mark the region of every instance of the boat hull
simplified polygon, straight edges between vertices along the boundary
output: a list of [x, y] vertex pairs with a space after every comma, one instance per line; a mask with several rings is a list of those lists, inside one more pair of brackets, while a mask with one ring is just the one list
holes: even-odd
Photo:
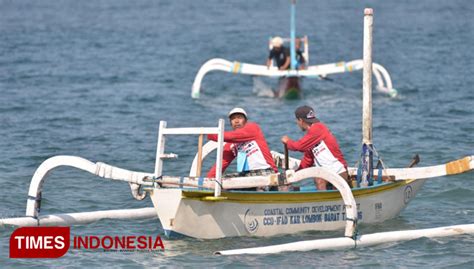
[[[213, 192], [192, 190], [172, 189], [154, 189], [150, 195], [162, 225], [167, 234], [174, 233], [201, 239], [213, 239], [238, 236], [270, 236], [295, 233], [313, 230], [323, 231], [344, 229], [346, 221], [344, 204], [338, 191], [312, 192], [223, 192], [222, 199], [212, 200]], [[404, 181], [386, 184], [379, 186], [353, 190], [358, 209], [358, 223], [377, 223], [396, 217], [414, 197], [426, 180], [421, 179]]]
[[279, 83], [278, 88], [277, 97], [291, 100], [293, 99], [297, 99], [301, 98], [301, 91], [302, 93], [301, 86], [301, 78], [299, 77], [293, 76], [291, 77], [283, 77], [279, 79]]

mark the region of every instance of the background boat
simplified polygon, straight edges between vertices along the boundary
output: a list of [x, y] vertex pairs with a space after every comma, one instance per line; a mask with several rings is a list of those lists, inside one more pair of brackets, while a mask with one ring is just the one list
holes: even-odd
[[[270, 59], [268, 64], [249, 63], [236, 61], [232, 62], [228, 60], [220, 58], [213, 58], [206, 61], [199, 69], [193, 82], [191, 94], [192, 98], [200, 98], [202, 81], [207, 74], [212, 71], [221, 71], [235, 74], [236, 75], [250, 75], [254, 77], [254, 89], [258, 87], [255, 82], [256, 77], [271, 77], [278, 78], [278, 83], [270, 96], [288, 100], [301, 98], [303, 94], [302, 82], [303, 78], [326, 80], [332, 81], [332, 79], [327, 77], [335, 74], [348, 73], [364, 69], [362, 59], [344, 60], [338, 60], [332, 63], [319, 63], [315, 64], [310, 61], [309, 40], [307, 34], [302, 37], [296, 34], [296, 0], [289, 1], [290, 8], [289, 17], [290, 24], [289, 37], [282, 38], [278, 37], [283, 41], [282, 46], [288, 53], [289, 66], [283, 71], [274, 63], [274, 59]], [[375, 89], [394, 98], [399, 94], [393, 86], [391, 78], [387, 70], [380, 64], [374, 62], [372, 66], [372, 73], [376, 82]], [[272, 51], [273, 47], [272, 41], [277, 35], [269, 38], [268, 52]], [[297, 53], [301, 54], [301, 59], [298, 59]], [[308, 24], [313, 23], [310, 20]], [[266, 85], [265, 88], [271, 88]]]

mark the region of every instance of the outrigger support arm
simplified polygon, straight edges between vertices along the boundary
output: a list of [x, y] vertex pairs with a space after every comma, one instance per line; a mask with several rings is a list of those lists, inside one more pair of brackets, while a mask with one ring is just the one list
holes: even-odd
[[[145, 192], [140, 193], [140, 186], [154, 186], [155, 182], [148, 179], [153, 178], [160, 177], [162, 169], [162, 159], [175, 155], [171, 154], [164, 154], [164, 146], [165, 142], [164, 135], [175, 134], [203, 134], [214, 133], [219, 134], [219, 138], [221, 142], [220, 148], [223, 147], [223, 139], [224, 121], [220, 119], [218, 128], [167, 128], [164, 120], [160, 124], [160, 130], [158, 139], [157, 156], [157, 162], [155, 168], [155, 173], [148, 173], [132, 171], [113, 166], [100, 162], [94, 163], [84, 158], [73, 156], [67, 156], [63, 155], [51, 157], [42, 163], [37, 169], [34, 174], [30, 184], [28, 195], [26, 211], [26, 217], [38, 218], [40, 212], [42, 188], [45, 180], [49, 173], [54, 169], [61, 166], [68, 166], [77, 168], [98, 176], [109, 179], [124, 181], [128, 182], [131, 188], [133, 197], [138, 200], [142, 200], [147, 196]], [[220, 186], [222, 185], [218, 177], [216, 185], [216, 189], [220, 195]], [[218, 154], [217, 162], [222, 162], [222, 149], [219, 156]], [[216, 174], [220, 175], [219, 170]]]
[[383, 173], [394, 177], [396, 181], [411, 179], [434, 178], [443, 176], [460, 174], [474, 170], [474, 155], [470, 155], [472, 156], [467, 156], [461, 159], [455, 160], [444, 164], [426, 167], [402, 168], [393, 168], [385, 169]]
[[[406, 168], [390, 168], [384, 169], [382, 175], [394, 178], [395, 181], [410, 180], [434, 178], [459, 174], [468, 172], [474, 170], [474, 155], [471, 155], [443, 164], [431, 166]], [[272, 156], [275, 161], [282, 164], [284, 159], [284, 154], [275, 151], [271, 151]], [[300, 163], [300, 160], [295, 158], [290, 157], [289, 159], [290, 169], [297, 169]], [[358, 167], [348, 167], [348, 171], [350, 175], [356, 175]], [[378, 170], [374, 168], [373, 173], [377, 174]], [[281, 164], [276, 166], [281, 167]]]
[[[306, 69], [302, 70], [279, 70], [275, 67], [268, 69], [266, 65], [259, 65], [237, 62], [231, 62], [227, 60], [219, 58], [215, 58], [208, 61], [200, 68], [193, 83], [191, 96], [196, 99], [200, 97], [201, 85], [203, 79], [206, 74], [212, 71], [220, 71], [237, 74], [241, 74], [257, 76], [276, 77], [291, 76], [295, 76], [312, 78], [325, 77], [328, 75], [355, 71], [363, 69], [363, 60], [360, 59], [347, 62], [341, 62], [325, 64], [310, 66]], [[393, 87], [391, 79], [389, 74], [385, 68], [377, 63], [372, 64], [374, 78], [377, 80], [377, 89], [381, 92], [385, 93], [393, 97], [397, 95], [397, 91]]]
[[288, 184], [298, 182], [304, 179], [312, 178], [316, 177], [318, 178], [322, 178], [332, 184], [340, 193], [343, 199], [345, 205], [346, 215], [346, 219], [345, 236], [354, 239], [356, 238], [357, 226], [357, 208], [355, 200], [350, 187], [347, 183], [342, 177], [335, 173], [325, 168], [319, 167], [312, 167], [304, 169], [294, 172], [292, 170], [287, 170], [287, 177], [286, 179]]
[[[151, 184], [142, 180], [146, 177], [154, 176], [152, 174], [132, 171], [116, 167], [100, 162], [95, 163], [83, 158], [75, 156], [54, 156], [43, 162], [34, 173], [29, 189], [26, 210], [26, 216], [37, 218], [40, 211], [42, 187], [46, 178], [52, 169], [62, 166], [67, 166], [74, 167], [104, 178], [129, 182], [133, 187], [141, 185]], [[138, 188], [131, 188], [136, 189], [137, 193], [133, 194], [136, 199], [141, 200], [145, 198], [145, 194], [138, 194]]]

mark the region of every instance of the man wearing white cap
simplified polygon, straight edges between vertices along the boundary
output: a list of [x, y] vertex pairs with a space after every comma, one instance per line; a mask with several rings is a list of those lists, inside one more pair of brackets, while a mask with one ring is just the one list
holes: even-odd
[[[242, 176], [250, 173], [262, 175], [272, 173], [276, 173], [277, 169], [275, 165], [271, 154], [263, 134], [258, 124], [247, 121], [247, 114], [245, 110], [241, 108], [233, 108], [228, 115], [233, 131], [228, 131], [224, 132], [224, 140], [226, 143], [224, 147], [223, 156], [222, 171], [223, 173], [233, 160], [237, 157], [237, 170]], [[210, 170], [207, 175], [208, 179], [215, 177], [216, 171], [216, 164]], [[207, 136], [209, 140], [217, 141], [217, 135], [211, 134]]]
[[[298, 170], [313, 166], [319, 167], [323, 167], [337, 174], [338, 174], [348, 182], [347, 164], [339, 147], [337, 140], [326, 125], [318, 120], [313, 109], [308, 106], [300, 106], [295, 111], [295, 115], [297, 123], [301, 130], [306, 132], [306, 135], [301, 138], [297, 141], [293, 141], [286, 135], [281, 138], [282, 143], [288, 146], [289, 150], [304, 152], [304, 155], [298, 168]], [[315, 182], [318, 190], [327, 190], [327, 181], [316, 177]]]
[[283, 46], [283, 40], [281, 37], [277, 36], [272, 39], [271, 43], [273, 48], [271, 50], [267, 60], [267, 67], [270, 68], [272, 59], [274, 60], [279, 70], [285, 70], [289, 68], [290, 64], [290, 53], [288, 49]]

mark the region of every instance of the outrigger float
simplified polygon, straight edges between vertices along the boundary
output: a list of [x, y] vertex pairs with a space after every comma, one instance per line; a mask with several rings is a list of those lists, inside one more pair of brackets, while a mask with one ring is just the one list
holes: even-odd
[[[283, 245], [252, 249], [221, 251], [216, 253], [226, 255], [249, 253], [255, 254], [316, 249], [336, 249], [418, 238], [422, 236], [447, 236], [461, 234], [474, 234], [474, 224], [437, 228], [429, 230], [401, 231], [361, 236], [357, 234], [357, 226], [361, 224], [379, 223], [399, 215], [428, 179], [471, 171], [474, 167], [474, 155], [437, 166], [386, 169], [373, 169], [372, 123], [371, 94], [372, 90], [371, 77], [372, 9], [366, 9], [364, 21], [363, 153], [360, 167], [349, 168], [349, 173], [357, 179], [356, 187], [352, 189], [339, 175], [323, 168], [314, 167], [295, 171], [299, 161], [277, 152], [271, 152], [280, 168], [289, 169], [281, 173], [259, 176], [224, 178], [221, 172], [223, 147], [224, 120], [220, 119], [217, 127], [183, 128], [168, 128], [166, 122], [160, 121], [157, 146], [155, 168], [153, 173], [130, 171], [99, 162], [95, 163], [77, 156], [55, 156], [43, 162], [33, 176], [29, 189], [25, 217], [0, 220], [0, 225], [27, 226], [46, 226], [82, 224], [97, 221], [104, 218], [121, 219], [133, 219], [158, 217], [166, 235], [178, 234], [201, 239], [214, 239], [239, 236], [271, 236], [309, 231], [344, 230], [345, 237], [293, 243]], [[142, 201], [149, 194], [155, 208], [113, 210], [39, 216], [42, 196], [42, 187], [49, 172], [60, 166], [71, 166], [104, 178], [129, 182], [133, 197]], [[189, 176], [167, 176], [162, 174], [164, 160], [177, 157], [175, 153], [165, 153], [166, 137], [171, 135], [199, 135], [197, 153], [191, 166]], [[334, 185], [337, 190], [321, 191], [314, 190], [298, 191], [244, 191], [240, 189], [292, 185], [315, 177], [323, 178]], [[216, 178], [201, 178], [202, 160], [216, 149]], [[202, 145], [204, 134], [217, 134], [219, 140]]]
[[[283, 41], [290, 44], [290, 68], [287, 70], [279, 70], [273, 65], [269, 70], [266, 65], [260, 65], [227, 60], [220, 58], [213, 58], [204, 63], [199, 70], [193, 82], [191, 94], [192, 98], [200, 98], [202, 81], [207, 73], [214, 71], [221, 71], [230, 73], [255, 76], [279, 78], [278, 86], [274, 94], [276, 98], [293, 99], [300, 98], [302, 94], [302, 78], [318, 78], [324, 80], [329, 80], [328, 75], [363, 70], [363, 60], [360, 59], [315, 65], [309, 65], [309, 58], [310, 60], [308, 37], [296, 38], [295, 24], [296, 10], [296, 0], [291, 0], [291, 9], [290, 38], [284, 38]], [[398, 93], [393, 86], [391, 78], [387, 70], [381, 64], [372, 63], [372, 72], [377, 82], [377, 90], [392, 97], [396, 97]], [[298, 69], [297, 66], [295, 42], [297, 38], [304, 44], [302, 54], [306, 61], [304, 69]], [[269, 50], [273, 48], [271, 42], [269, 42]]]

